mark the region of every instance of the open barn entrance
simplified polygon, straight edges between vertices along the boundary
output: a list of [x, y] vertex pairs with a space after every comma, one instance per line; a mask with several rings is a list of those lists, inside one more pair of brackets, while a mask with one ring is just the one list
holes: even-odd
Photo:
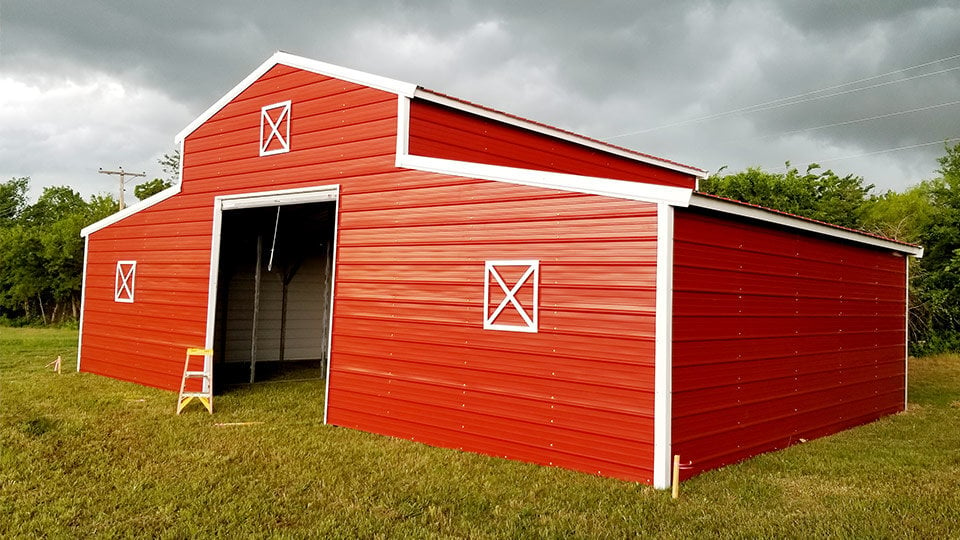
[[235, 385], [281, 380], [325, 379], [329, 354], [333, 265], [337, 202], [334, 194], [333, 200], [314, 202], [298, 202], [304, 197], [225, 200], [222, 207], [216, 291], [216, 305], [213, 338], [215, 392]]

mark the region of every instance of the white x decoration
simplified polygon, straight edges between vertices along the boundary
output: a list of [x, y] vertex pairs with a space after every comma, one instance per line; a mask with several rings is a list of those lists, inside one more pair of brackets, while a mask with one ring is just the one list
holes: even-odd
[[289, 152], [290, 118], [291, 101], [287, 101], [262, 107], [260, 123], [260, 156]]
[[115, 287], [115, 302], [134, 303], [135, 279], [136, 261], [118, 261], [116, 266]]
[[[526, 332], [538, 332], [539, 274], [539, 260], [492, 260], [485, 263], [484, 297], [484, 329]], [[526, 268], [514, 284], [508, 286], [498, 269], [504, 267], [519, 267]], [[526, 324], [512, 324], [495, 322], [509, 304]], [[531, 283], [533, 289], [532, 306], [525, 308], [517, 298], [517, 294], [526, 283]], [[498, 285], [505, 296], [491, 313], [490, 294], [490, 287], [491, 279]]]

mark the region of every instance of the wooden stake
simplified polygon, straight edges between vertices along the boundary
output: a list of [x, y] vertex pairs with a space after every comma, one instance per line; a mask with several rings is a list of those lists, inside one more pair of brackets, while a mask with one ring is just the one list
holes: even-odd
[[58, 374], [61, 374], [61, 370], [62, 358], [59, 354], [55, 361], [53, 361], [47, 364], [46, 368], [47, 367], [53, 366], [53, 370]]
[[679, 454], [674, 455], [673, 465], [672, 486], [672, 498], [676, 500], [679, 496], [680, 472], [680, 458]]

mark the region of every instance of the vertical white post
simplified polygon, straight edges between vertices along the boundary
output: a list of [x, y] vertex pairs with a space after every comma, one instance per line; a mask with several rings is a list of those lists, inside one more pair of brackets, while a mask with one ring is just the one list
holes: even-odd
[[910, 279], [909, 272], [910, 256], [904, 256], [905, 266], [905, 331], [904, 370], [904, 405], [903, 410], [906, 411], [908, 406], [908, 402], [909, 362], [909, 303], [910, 299], [909, 292]]
[[81, 287], [80, 316], [79, 317], [79, 333], [77, 359], [77, 372], [79, 372], [81, 367], [82, 343], [84, 332], [84, 321], [86, 298], [87, 273], [89, 256], [89, 233], [84, 239], [84, 254]]
[[654, 444], [653, 483], [657, 489], [668, 489], [671, 485], [671, 466], [672, 442], [671, 438], [672, 394], [672, 323], [673, 269], [673, 242], [674, 208], [667, 203], [659, 203], [657, 217], [657, 248], [655, 322], [655, 369]]

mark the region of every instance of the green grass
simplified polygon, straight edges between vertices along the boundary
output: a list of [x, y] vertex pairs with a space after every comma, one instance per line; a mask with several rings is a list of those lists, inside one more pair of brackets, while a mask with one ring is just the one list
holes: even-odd
[[[628, 537], [960, 537], [960, 356], [940, 356], [911, 360], [911, 403], [907, 412], [859, 428], [704, 474], [683, 484], [681, 498], [640, 485], [561, 470], [428, 447], [416, 443], [322, 425], [322, 385], [317, 382], [292, 382], [241, 387], [216, 399], [216, 414], [211, 417], [194, 404], [180, 417], [173, 415], [176, 395], [88, 374], [75, 374], [76, 330], [0, 328], [0, 538], [139, 536], [167, 538], [208, 537]], [[43, 366], [60, 354], [65, 358], [64, 374], [59, 376]], [[220, 423], [262, 421], [248, 426], [216, 426]]]

